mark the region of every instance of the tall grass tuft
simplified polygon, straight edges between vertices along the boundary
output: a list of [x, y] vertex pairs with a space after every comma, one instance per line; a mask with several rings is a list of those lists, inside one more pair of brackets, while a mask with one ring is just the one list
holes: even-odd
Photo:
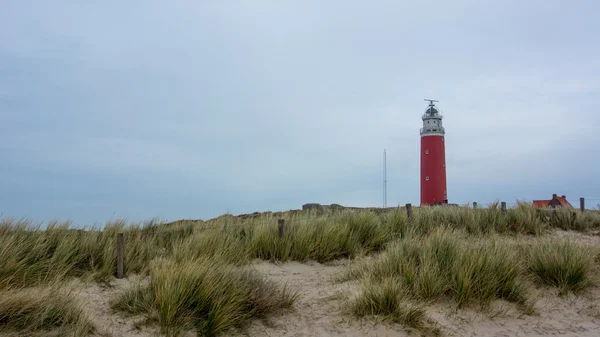
[[380, 250], [389, 239], [392, 234], [389, 226], [382, 223], [380, 216], [371, 212], [344, 211], [329, 216], [315, 219], [291, 218], [287, 220], [285, 237], [279, 238], [277, 228], [273, 225], [274, 221], [270, 219], [258, 223], [253, 227], [247, 229], [251, 237], [250, 242], [250, 248], [252, 256], [260, 259], [285, 261], [289, 260], [304, 261], [312, 259], [321, 262], [348, 257], [352, 258], [359, 254]]
[[549, 228], [549, 224], [545, 220], [545, 214], [542, 213], [530, 203], [518, 202], [517, 207], [508, 209], [507, 218], [508, 222], [506, 225], [508, 231], [512, 231], [518, 233], [540, 235]]
[[494, 232], [499, 233], [508, 233], [541, 234], [549, 227], [544, 215], [537, 210], [533, 205], [523, 202], [518, 202], [517, 207], [509, 208], [504, 214], [498, 205], [497, 201], [485, 208], [474, 209], [467, 206], [458, 207], [442, 206], [438, 206], [419, 208], [415, 210], [415, 219], [410, 221], [413, 227], [418, 233], [426, 234], [438, 227], [443, 226], [448, 226], [452, 228], [464, 230], [470, 234], [486, 234]]
[[191, 260], [196, 260], [205, 257], [209, 257], [224, 261], [228, 263], [240, 265], [249, 262], [251, 257], [250, 252], [249, 240], [242, 230], [235, 228], [218, 228], [199, 231], [181, 240], [173, 242], [171, 251], [172, 257], [178, 262], [183, 262]]
[[357, 316], [383, 315], [389, 318], [394, 322], [415, 328], [422, 328], [426, 326], [425, 316], [425, 312], [422, 306], [417, 305], [411, 301], [411, 297], [405, 288], [393, 278], [386, 278], [372, 282], [370, 281], [363, 284], [362, 288], [362, 292], [356, 300], [351, 303], [350, 309], [353, 314]]
[[590, 274], [597, 252], [590, 247], [578, 244], [565, 240], [550, 239], [552, 240], [542, 240], [527, 246], [526, 253], [528, 257], [528, 268], [537, 278], [541, 283], [557, 287], [564, 293], [567, 291], [575, 291], [583, 289], [590, 285]]
[[524, 268], [515, 249], [507, 243], [493, 237], [474, 240], [468, 238], [466, 232], [440, 228], [423, 237], [412, 237], [399, 240], [382, 253], [379, 259], [369, 265], [359, 264], [360, 270], [353, 266], [340, 280], [345, 280], [361, 277], [369, 282], [381, 279], [391, 278], [416, 299], [428, 301], [443, 296], [453, 298], [460, 307], [476, 300], [483, 306], [487, 306], [492, 300], [501, 298], [521, 303], [526, 301], [522, 279]]
[[600, 227], [600, 213], [589, 210], [583, 213], [578, 210], [567, 208], [558, 208], [551, 213], [550, 220], [551, 225], [565, 230], [570, 230], [585, 231]]
[[176, 336], [188, 330], [195, 329], [199, 335], [214, 336], [231, 328], [242, 326], [252, 318], [263, 317], [285, 308], [290, 308], [297, 296], [285, 288], [280, 287], [262, 278], [254, 272], [240, 269], [227, 264], [223, 260], [202, 258], [178, 263], [171, 260], [159, 259], [152, 263], [150, 274], [151, 278], [150, 285], [143, 287], [139, 286], [126, 291], [111, 301], [112, 308], [134, 314], [143, 313], [155, 313], [161, 332], [168, 336]]
[[494, 299], [505, 299], [522, 304], [526, 302], [525, 286], [522, 281], [523, 269], [516, 252], [508, 245], [493, 240], [479, 243], [464, 250], [457, 260], [452, 273], [452, 293], [460, 307], [476, 299], [486, 307]]
[[143, 274], [148, 273], [148, 263], [154, 258], [171, 253], [173, 244], [190, 235], [194, 227], [189, 225], [165, 226], [153, 220], [142, 224], [127, 226], [124, 221], [109, 222], [102, 231], [91, 228], [80, 230], [70, 229], [70, 223], [51, 223], [44, 229], [25, 222], [14, 222], [3, 220], [5, 229], [1, 232], [0, 239], [0, 275], [0, 289], [19, 287], [27, 287], [46, 284], [72, 277], [81, 277], [99, 280], [106, 280], [114, 275], [116, 256], [115, 240], [118, 233], [123, 232], [126, 244], [125, 257], [125, 272]]
[[83, 310], [82, 305], [71, 295], [66, 291], [55, 286], [24, 289], [16, 289], [0, 292], [0, 331], [11, 331], [26, 334], [41, 331], [51, 331], [60, 335], [85, 336], [94, 331], [94, 327]]

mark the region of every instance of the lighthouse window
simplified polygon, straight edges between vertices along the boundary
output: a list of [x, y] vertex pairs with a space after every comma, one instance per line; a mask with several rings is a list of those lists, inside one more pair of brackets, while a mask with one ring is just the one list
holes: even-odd
[[425, 150], [427, 151], [424, 153], [429, 154], [429, 150]]
[[426, 181], [429, 181], [429, 176], [426, 176]]

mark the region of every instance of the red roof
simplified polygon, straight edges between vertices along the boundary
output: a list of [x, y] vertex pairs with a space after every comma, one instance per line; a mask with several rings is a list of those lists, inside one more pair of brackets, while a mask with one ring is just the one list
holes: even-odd
[[573, 206], [567, 201], [566, 197], [562, 197], [556, 196], [557, 197], [553, 197], [553, 199], [549, 200], [534, 200], [533, 203], [534, 207], [539, 208], [546, 208], [554, 206], [568, 207], [572, 208]]
[[556, 198], [562, 206], [569, 207], [573, 207], [567, 200], [566, 198], [562, 197], [558, 197]]
[[547, 208], [551, 200], [534, 200], [533, 203], [534, 207], [539, 208]]

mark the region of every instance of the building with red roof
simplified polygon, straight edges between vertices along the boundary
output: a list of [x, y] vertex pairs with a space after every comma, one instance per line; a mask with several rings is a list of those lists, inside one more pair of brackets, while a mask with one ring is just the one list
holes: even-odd
[[548, 200], [533, 200], [533, 203], [534, 207], [539, 208], [573, 208], [573, 207], [567, 200], [565, 195], [561, 196], [556, 195], [558, 194], [553, 194], [553, 195], [552, 199]]

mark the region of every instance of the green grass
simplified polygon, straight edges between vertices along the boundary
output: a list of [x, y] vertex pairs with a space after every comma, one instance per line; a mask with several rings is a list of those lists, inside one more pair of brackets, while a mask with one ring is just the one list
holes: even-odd
[[428, 235], [421, 237], [409, 237], [399, 240], [388, 247], [374, 263], [360, 264], [351, 268], [340, 280], [359, 278], [374, 280], [392, 278], [417, 300], [429, 301], [445, 296], [454, 299], [461, 307], [475, 300], [486, 307], [494, 299], [505, 299], [521, 303], [526, 301], [521, 278], [524, 268], [514, 248], [501, 240], [485, 237], [477, 239], [471, 238], [463, 231], [455, 231], [448, 229], [438, 228]]
[[588, 211], [584, 213], [566, 209], [558, 210], [555, 216], [547, 217], [548, 213], [521, 202], [517, 207], [511, 208], [504, 214], [495, 203], [484, 209], [473, 209], [469, 207], [437, 207], [415, 208], [413, 217], [409, 219], [402, 208], [382, 213], [348, 210], [327, 213], [319, 217], [313, 212], [296, 212], [282, 215], [286, 222], [285, 237], [279, 239], [276, 222], [278, 215], [266, 214], [244, 219], [227, 216], [206, 223], [182, 222], [166, 225], [154, 220], [144, 223], [128, 225], [123, 221], [110, 222], [101, 231], [96, 228], [87, 228], [81, 231], [71, 229], [69, 223], [52, 223], [44, 230], [26, 221], [0, 219], [0, 261], [6, 261], [0, 265], [0, 289], [17, 286], [28, 287], [73, 277], [106, 280], [113, 276], [116, 256], [115, 242], [117, 233], [123, 233], [126, 241], [125, 258], [125, 273], [147, 274], [149, 262], [158, 257], [172, 256], [177, 260], [207, 256], [215, 256], [235, 264], [244, 264], [255, 258], [276, 261], [300, 261], [315, 260], [321, 262], [342, 258], [353, 258], [382, 250], [385, 244], [407, 236], [424, 236], [441, 226], [462, 230], [473, 235], [505, 234], [510, 235], [528, 234], [535, 235], [542, 234], [552, 227], [567, 229], [586, 230], [600, 227], [600, 216], [598, 212]]
[[231, 328], [242, 326], [254, 318], [262, 318], [286, 308], [290, 308], [296, 299], [297, 295], [282, 287], [264, 279], [255, 272], [236, 268], [217, 259], [201, 259], [177, 263], [171, 260], [159, 259], [152, 263], [150, 275], [151, 279], [150, 284], [144, 287], [140, 286], [124, 291], [111, 302], [111, 308], [133, 314], [147, 313], [154, 315], [162, 333], [168, 336], [176, 336], [188, 330], [196, 330], [201, 336], [214, 336]]
[[[358, 262], [338, 280], [360, 279], [363, 283], [363, 293], [352, 306], [354, 315], [369, 314], [386, 315], [407, 326], [423, 326], [422, 306], [413, 305], [449, 298], [461, 306], [478, 303], [485, 307], [493, 300], [504, 299], [521, 305], [527, 301], [527, 291], [531, 284], [556, 287], [563, 292], [581, 290], [592, 284], [593, 259], [597, 254], [586, 247], [561, 241], [547, 242], [535, 237], [544, 235], [554, 228], [583, 231], [600, 228], [600, 212], [561, 209], [552, 214], [522, 202], [504, 212], [496, 202], [487, 208], [453, 207], [434, 207], [414, 208], [412, 217], [408, 218], [403, 208], [377, 212], [364, 210], [311, 211], [259, 214], [246, 217], [223, 216], [207, 222], [182, 221], [168, 224], [155, 220], [137, 224], [114, 221], [101, 228], [73, 229], [70, 223], [52, 222], [44, 229], [25, 220], [0, 219], [0, 292], [2, 296], [62, 282], [75, 277], [83, 280], [108, 281], [115, 275], [116, 235], [123, 232], [125, 240], [125, 274], [150, 275], [150, 285], [125, 292], [112, 302], [115, 309], [134, 314], [145, 314], [167, 334], [177, 334], [179, 327], [210, 335], [241, 325], [253, 318], [264, 317], [292, 304], [295, 296], [251, 273], [244, 272], [244, 266], [256, 258], [271, 261], [330, 261], [341, 258], [358, 259], [366, 255], [380, 254], [370, 262]], [[286, 220], [284, 237], [279, 237], [277, 223], [279, 216]], [[523, 237], [531, 238], [531, 245], [519, 243]]]
[[576, 210], [565, 208], [560, 208], [555, 211], [550, 218], [550, 224], [554, 227], [560, 228], [566, 230], [571, 230], [584, 231], [600, 227], [600, 212], [589, 210], [583, 213]]
[[350, 305], [354, 314], [359, 316], [372, 315], [383, 315], [393, 320], [411, 326], [419, 323], [405, 317], [407, 308], [412, 308], [411, 303], [429, 303], [443, 297], [453, 300], [460, 308], [477, 302], [483, 309], [488, 308], [493, 300], [502, 299], [515, 303], [526, 314], [532, 312], [532, 304], [527, 294], [536, 279], [539, 284], [556, 287], [563, 293], [581, 290], [593, 284], [592, 277], [594, 260], [598, 255], [597, 249], [557, 238], [549, 239], [542, 238], [526, 243], [497, 235], [472, 236], [465, 230], [438, 227], [426, 235], [408, 235], [390, 244], [375, 260], [356, 262], [337, 278], [338, 282], [360, 280], [361, 293]]
[[98, 280], [107, 280], [115, 274], [116, 248], [115, 244], [117, 233], [123, 232], [127, 246], [125, 252], [125, 273], [133, 273], [146, 274], [148, 270], [148, 261], [165, 254], [170, 254], [174, 243], [182, 240], [193, 232], [193, 225], [168, 228], [153, 221], [126, 227], [124, 221], [110, 222], [102, 231], [94, 230], [74, 230], [69, 228], [69, 223], [50, 223], [45, 230], [26, 222], [14, 223], [4, 220], [4, 226], [0, 225], [4, 230], [0, 232], [0, 262], [0, 289], [19, 287], [27, 287], [46, 284], [72, 277], [80, 277]]
[[17, 332], [23, 335], [40, 331], [52, 332], [56, 334], [74, 336], [86, 336], [95, 329], [84, 312], [82, 305], [70, 294], [57, 286], [53, 285], [48, 287], [8, 290], [0, 293], [0, 331]]
[[457, 229], [462, 229], [471, 234], [485, 234], [494, 232], [501, 233], [541, 234], [549, 228], [549, 224], [545, 219], [545, 214], [541, 212], [530, 204], [519, 202], [515, 208], [509, 208], [504, 214], [497, 201], [486, 208], [473, 209], [467, 206], [459, 207], [428, 207], [415, 209], [415, 218], [411, 219], [411, 223], [418, 233], [427, 233], [441, 225], [451, 227]]
[[577, 291], [585, 288], [591, 284], [591, 280], [590, 275], [594, 260], [598, 252], [590, 247], [582, 245], [565, 240], [541, 240], [528, 246], [526, 253], [528, 257], [528, 268], [536, 277], [541, 283], [559, 288], [562, 293], [569, 291]]
[[422, 328], [426, 326], [425, 312], [423, 308], [410, 301], [411, 297], [405, 288], [393, 278], [383, 278], [385, 279], [374, 281], [370, 281], [363, 284], [362, 293], [350, 306], [350, 311], [357, 316], [382, 315], [390, 319], [394, 322], [415, 328]]
[[302, 261], [313, 260], [324, 262], [340, 258], [354, 257], [360, 254], [380, 250], [392, 235], [389, 225], [384, 224], [378, 215], [370, 212], [341, 212], [341, 213], [316, 219], [310, 219], [294, 218], [288, 219], [284, 239], [279, 239], [277, 227], [273, 225], [272, 219], [258, 223], [256, 227], [250, 227], [248, 231], [251, 237], [249, 243], [252, 257], [268, 260], [285, 261], [289, 260]]

